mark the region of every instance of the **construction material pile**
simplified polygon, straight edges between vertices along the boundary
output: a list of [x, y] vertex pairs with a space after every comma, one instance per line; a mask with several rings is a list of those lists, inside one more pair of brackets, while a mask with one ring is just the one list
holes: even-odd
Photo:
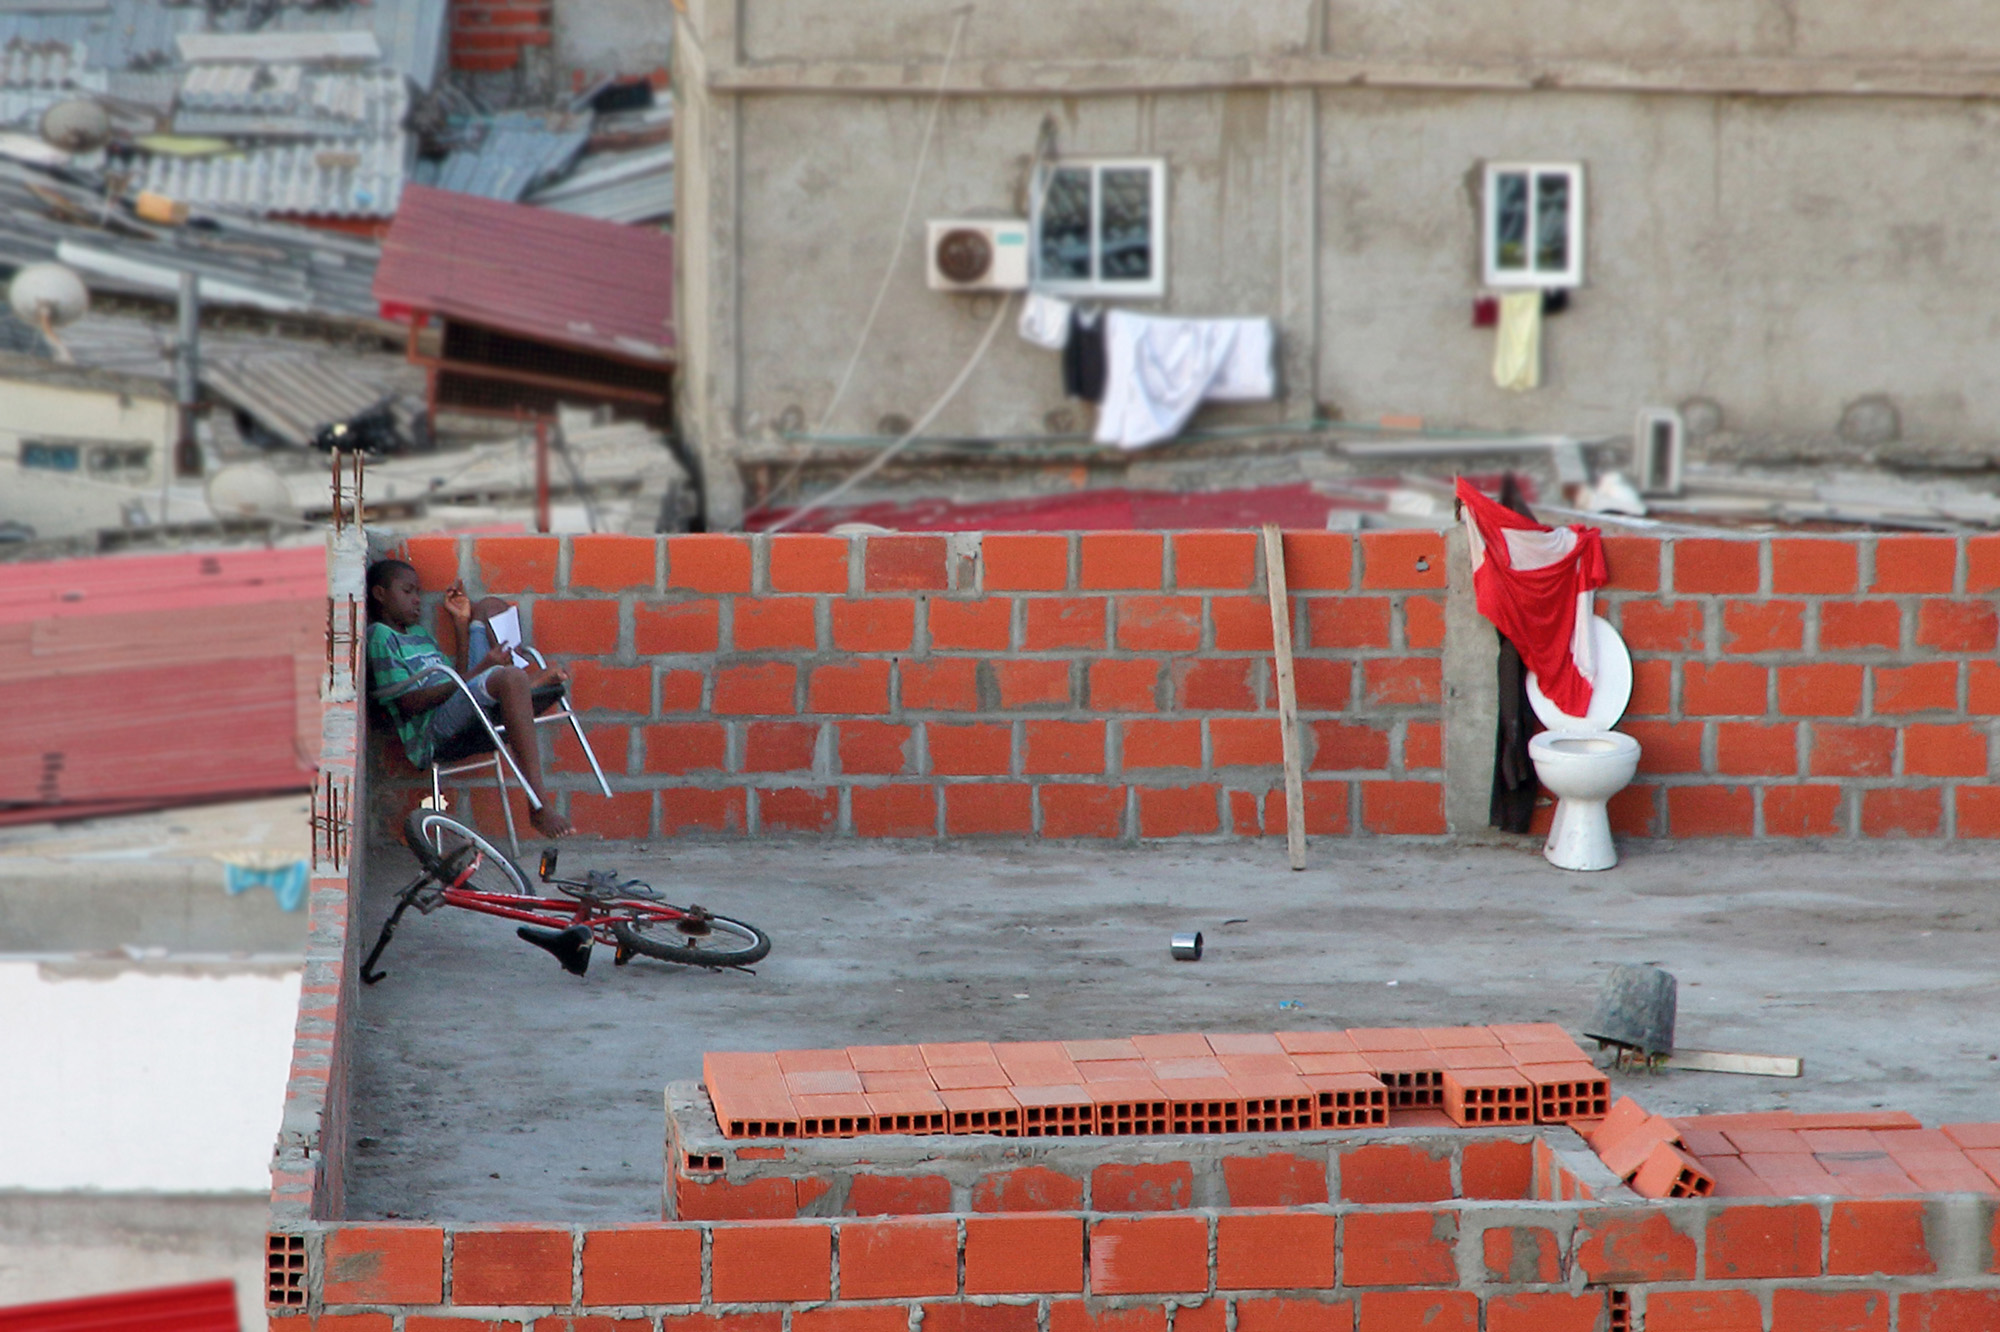
[[1593, 1121], [1607, 1114], [1609, 1082], [1560, 1026], [1538, 1023], [1444, 1028], [1393, 1028], [1263, 1034], [1172, 1034], [1113, 1039], [1003, 1043], [971, 1042], [705, 1055], [704, 1079], [723, 1133], [730, 1138], [841, 1138], [873, 1133], [968, 1133], [1026, 1137], [1274, 1132], [1418, 1124], [1472, 1126]]
[[1808, 1114], [1780, 1111], [1669, 1118], [1650, 1114], [1626, 1096], [1585, 1136], [1606, 1166], [1646, 1197], [1886, 1196], [1958, 1191], [2000, 1196], [2000, 1124], [1952, 1124], [1929, 1130], [1905, 1112], [1877, 1111]]

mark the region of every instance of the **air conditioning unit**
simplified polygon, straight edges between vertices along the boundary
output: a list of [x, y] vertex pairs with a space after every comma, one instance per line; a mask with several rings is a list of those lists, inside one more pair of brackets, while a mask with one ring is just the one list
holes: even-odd
[[1021, 291], [1029, 285], [1029, 224], [1023, 220], [932, 220], [928, 223], [927, 254], [927, 278], [929, 289], [946, 291]]

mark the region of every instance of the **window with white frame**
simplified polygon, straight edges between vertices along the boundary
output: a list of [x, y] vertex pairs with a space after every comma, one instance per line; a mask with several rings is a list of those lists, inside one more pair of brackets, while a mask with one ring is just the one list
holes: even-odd
[[1063, 160], [1044, 168], [1035, 184], [1033, 215], [1036, 286], [1063, 295], [1148, 297], [1165, 294], [1165, 162], [1159, 159]]
[[1581, 285], [1583, 272], [1583, 170], [1579, 164], [1489, 163], [1484, 170], [1483, 265], [1485, 284], [1496, 287], [1572, 287]]

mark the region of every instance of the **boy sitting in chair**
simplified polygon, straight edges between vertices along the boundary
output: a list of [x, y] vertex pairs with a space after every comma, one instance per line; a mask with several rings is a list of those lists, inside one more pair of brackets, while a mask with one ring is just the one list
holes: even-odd
[[418, 768], [491, 750], [491, 739], [469, 699], [438, 667], [455, 668], [489, 717], [504, 727], [506, 740], [529, 786], [544, 803], [530, 815], [533, 826], [547, 838], [567, 836], [573, 829], [547, 799], [533, 717], [561, 698], [567, 671], [555, 666], [525, 670], [513, 664], [512, 650], [494, 640], [487, 619], [509, 608], [505, 601], [490, 597], [473, 604], [459, 581], [444, 592], [444, 605], [458, 629], [459, 660], [454, 664], [429, 632], [421, 626], [421, 586], [413, 565], [387, 558], [371, 566], [366, 579], [370, 622], [366, 639], [372, 698], [389, 712], [411, 762]]

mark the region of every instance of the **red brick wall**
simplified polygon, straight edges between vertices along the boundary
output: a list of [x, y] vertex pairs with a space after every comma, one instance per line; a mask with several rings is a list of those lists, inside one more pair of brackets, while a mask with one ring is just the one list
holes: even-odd
[[[1242, 532], [911, 536], [412, 538], [408, 548], [429, 589], [462, 575], [473, 589], [519, 600], [539, 648], [571, 664], [596, 747], [618, 793], [610, 802], [586, 792], [580, 756], [559, 743], [556, 762], [578, 827], [607, 835], [790, 833], [914, 838], [984, 836], [1124, 839], [1283, 832], [1285, 813], [1269, 617], [1258, 536]], [[1286, 537], [1311, 834], [1443, 833], [1441, 690], [1445, 561], [1441, 535], [1296, 533]]]
[[907, 1332], [914, 1311], [935, 1332], [1417, 1332], [1600, 1332], [1607, 1327], [1662, 1332], [1983, 1332], [2000, 1326], [2000, 1280], [1993, 1257], [1991, 1199], [1703, 1201], [1629, 1204], [1480, 1202], [1114, 1213], [1069, 1210], [856, 1219], [575, 1226], [370, 1223], [303, 1228], [312, 1298], [306, 1313], [273, 1318], [274, 1328], [430, 1332], [533, 1328], [537, 1332]]
[[[413, 538], [409, 547], [430, 588], [452, 579], [521, 601], [545, 650], [570, 662], [617, 796], [587, 795], [580, 755], [561, 745], [555, 758], [572, 816], [583, 829], [621, 837], [689, 833], [1138, 839], [1283, 833], [1284, 807], [1260, 542], [1251, 532], [877, 536]], [[1614, 827], [1628, 836], [2000, 837], [2000, 795], [1989, 734], [2000, 707], [1994, 592], [2000, 589], [2000, 537], [1607, 537], [1613, 580], [1599, 604], [1633, 649], [1636, 689], [1622, 727], [1645, 748], [1638, 780], [1613, 802]], [[1310, 834], [1443, 834], [1445, 539], [1434, 533], [1290, 533], [1287, 537]]]
[[1615, 582], [1601, 603], [1634, 653], [1636, 690], [1622, 728], [1644, 747], [1638, 781], [1613, 802], [1614, 826], [1629, 834], [1681, 837], [2000, 837], [2000, 792], [1991, 755], [1991, 720], [2000, 713], [1994, 593], [2000, 586], [2000, 538], [1883, 535], [1870, 538], [1614, 538], [1607, 542]]
[[453, 0], [451, 8], [451, 65], [454, 70], [470, 72], [494, 72], [511, 70], [519, 63], [523, 47], [549, 45], [552, 39], [551, 28], [552, 0]]

